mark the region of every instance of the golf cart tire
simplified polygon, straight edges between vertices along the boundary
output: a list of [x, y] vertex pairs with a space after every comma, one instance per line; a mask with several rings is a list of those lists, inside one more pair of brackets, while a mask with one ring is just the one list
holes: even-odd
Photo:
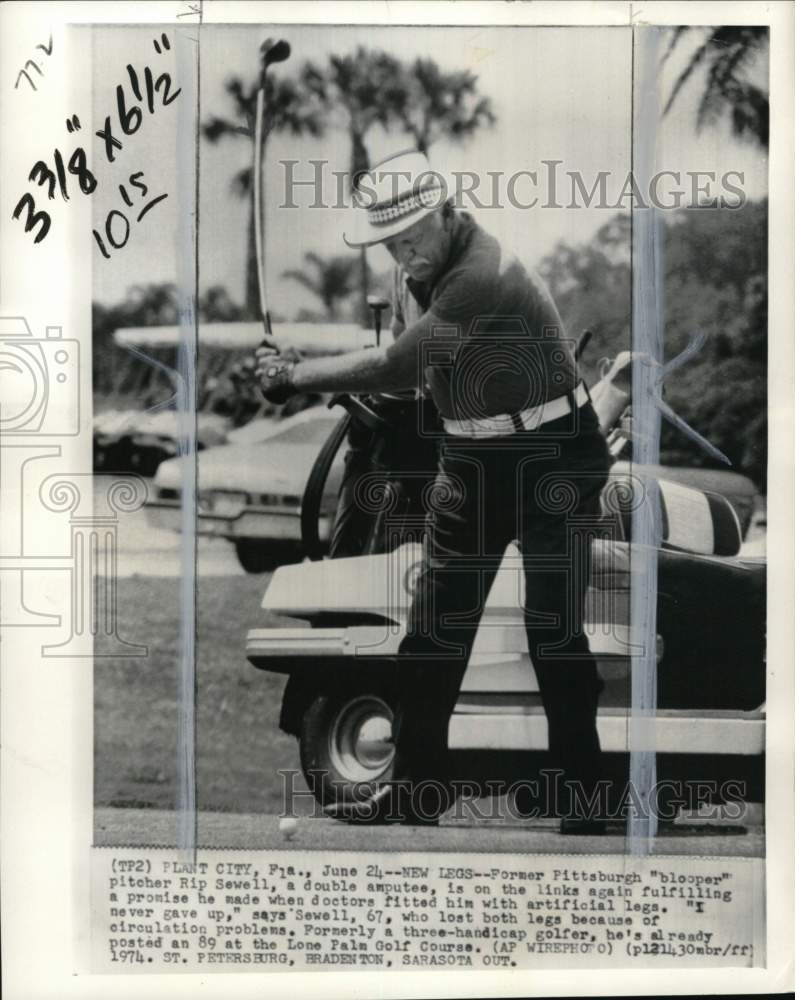
[[[317, 802], [323, 806], [339, 803], [351, 803], [366, 796], [375, 789], [375, 783], [391, 775], [393, 748], [391, 743], [392, 707], [389, 694], [370, 683], [356, 684], [342, 681], [336, 689], [318, 692], [309, 703], [301, 722], [299, 737], [300, 760], [305, 779]], [[357, 820], [361, 822], [379, 822], [381, 818], [374, 809], [372, 818]]]

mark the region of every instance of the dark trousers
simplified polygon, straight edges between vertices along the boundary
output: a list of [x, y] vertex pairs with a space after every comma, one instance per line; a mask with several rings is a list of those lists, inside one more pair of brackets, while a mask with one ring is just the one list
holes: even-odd
[[446, 436], [442, 445], [437, 478], [427, 514], [427, 555], [416, 585], [406, 635], [399, 650], [399, 692], [394, 734], [396, 749], [394, 778], [414, 785], [447, 774], [447, 731], [485, 602], [505, 550], [516, 539], [524, 559], [526, 635], [548, 723], [550, 760], [590, 795], [600, 775], [600, 748], [596, 725], [597, 701], [602, 685], [582, 627], [590, 569], [591, 533], [598, 533], [599, 494], [607, 479], [610, 456], [589, 402], [573, 415], [512, 436], [478, 441]]

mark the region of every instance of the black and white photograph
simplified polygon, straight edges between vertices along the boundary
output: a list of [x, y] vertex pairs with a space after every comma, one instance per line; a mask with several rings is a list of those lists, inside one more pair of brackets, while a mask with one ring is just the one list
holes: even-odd
[[[147, 644], [148, 654], [96, 664], [96, 831], [160, 842], [179, 799], [175, 757], [185, 495], [195, 489], [197, 805], [214, 846], [277, 846], [279, 814], [290, 812], [303, 846], [443, 848], [575, 849], [626, 851], [626, 836], [655, 827], [663, 850], [762, 852], [764, 809], [767, 28], [650, 29], [655, 38], [615, 28], [386, 29], [379, 49], [370, 29], [292, 27], [283, 39], [243, 27], [212, 26], [201, 37], [195, 459], [183, 449], [173, 378], [180, 346], [180, 274], [172, 247], [180, 196], [174, 189], [116, 252], [122, 221], [96, 226], [99, 251], [125, 255], [124, 267], [100, 260], [94, 278], [94, 460], [97, 473], [139, 473], [147, 482], [147, 501], [119, 550], [120, 633]], [[657, 767], [648, 790], [629, 786], [633, 660], [646, 674]], [[96, 100], [102, 101], [127, 52], [152, 48], [147, 28], [94, 28]], [[165, 171], [181, 166], [173, 142], [181, 94], [151, 122]], [[638, 229], [654, 229], [653, 314], [638, 300]], [[633, 60], [658, 91], [658, 117], [633, 120]], [[632, 618], [632, 586], [654, 588], [651, 642]], [[650, 177], [633, 174], [633, 145], [656, 151]], [[579, 786], [581, 802], [551, 802], [567, 783]], [[646, 381], [653, 406], [634, 407], [633, 390]], [[633, 527], [656, 539], [634, 549]], [[131, 174], [130, 196], [150, 198]], [[563, 62], [577, 63], [577, 75], [555, 73]]]
[[[766, 883], [772, 878], [769, 699], [770, 673], [792, 665], [769, 651], [768, 482], [782, 483], [768, 446], [775, 368], [768, 366], [771, 202], [771, 22], [761, 5], [741, 18], [660, 19], [615, 21], [531, 23], [532, 15], [449, 10], [449, 23], [415, 23], [399, 9], [329, 23], [224, 17], [201, 4], [165, 20], [86, 17], [66, 29], [71, 58], [83, 54], [84, 100], [4, 199], [4, 224], [31, 253], [61, 238], [71, 203], [82, 205], [81, 288], [89, 290], [90, 326], [77, 339], [86, 392], [73, 430], [58, 429], [59, 365], [76, 364], [72, 336], [3, 302], [3, 399], [21, 400], [32, 361], [46, 382], [43, 402], [2, 408], [3, 466], [30, 514], [2, 555], [8, 626], [49, 625], [41, 657], [82, 658], [90, 795], [90, 974], [146, 974], [369, 973], [371, 991], [404, 996], [397, 973], [419, 972], [435, 996], [445, 974], [607, 970], [752, 971], [769, 965]], [[32, 518], [60, 516], [72, 536], [62, 556], [36, 551]], [[48, 435], [79, 434], [87, 469], [63, 477]], [[31, 102], [47, 84], [46, 44], [16, 82]], [[36, 591], [35, 569], [61, 573], [63, 612]]]

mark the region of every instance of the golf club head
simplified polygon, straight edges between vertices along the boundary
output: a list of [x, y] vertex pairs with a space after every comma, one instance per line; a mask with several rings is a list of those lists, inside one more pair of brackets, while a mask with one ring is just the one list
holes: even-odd
[[285, 61], [289, 56], [291, 52], [290, 43], [283, 39], [276, 40], [269, 38], [262, 43], [260, 49], [263, 71], [271, 64]]

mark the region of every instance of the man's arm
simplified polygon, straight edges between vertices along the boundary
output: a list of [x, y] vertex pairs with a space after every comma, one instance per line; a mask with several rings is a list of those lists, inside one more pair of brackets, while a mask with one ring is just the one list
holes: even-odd
[[426, 313], [420, 320], [410, 326], [389, 347], [361, 350], [342, 355], [301, 361], [292, 371], [292, 383], [298, 392], [386, 392], [419, 387], [422, 380], [420, 344], [430, 333], [434, 325], [441, 322], [431, 313]]
[[296, 365], [292, 373], [292, 384], [298, 392], [381, 392], [405, 389], [417, 383], [414, 366], [397, 365], [389, 360], [387, 348], [361, 350], [341, 355], [307, 360]]

